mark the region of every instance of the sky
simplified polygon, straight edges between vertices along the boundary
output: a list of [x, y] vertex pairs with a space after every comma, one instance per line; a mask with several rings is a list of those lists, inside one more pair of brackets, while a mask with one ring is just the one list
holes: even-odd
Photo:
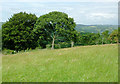
[[68, 16], [74, 18], [74, 21], [78, 24], [92, 25], [97, 24], [104, 24], [102, 25], [109, 24], [114, 25], [118, 24], [118, 0], [1, 0], [0, 3], [0, 22], [3, 22], [8, 21], [8, 18], [11, 18], [13, 14], [21, 12], [25, 12], [29, 13], [36, 14], [37, 17], [41, 17], [40, 16], [48, 13], [52, 11], [58, 11], [63, 12], [68, 14]]

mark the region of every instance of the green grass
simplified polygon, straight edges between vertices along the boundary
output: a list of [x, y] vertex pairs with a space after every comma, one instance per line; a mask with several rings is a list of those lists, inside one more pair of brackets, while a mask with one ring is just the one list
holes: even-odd
[[6, 55], [2, 57], [3, 68], [2, 71], [2, 81], [5, 82], [117, 82], [118, 80], [118, 47], [115, 43], [114, 45], [107, 45], [85, 46], [70, 48], [61, 49], [51, 50], [44, 49], [42, 50], [33, 50], [29, 52], [14, 54], [16, 55]]

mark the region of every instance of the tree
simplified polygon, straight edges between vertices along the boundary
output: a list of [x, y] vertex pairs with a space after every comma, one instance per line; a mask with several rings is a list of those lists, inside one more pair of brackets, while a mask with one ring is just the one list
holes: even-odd
[[120, 43], [120, 28], [118, 24], [118, 43]]
[[34, 31], [37, 36], [40, 36], [37, 38], [41, 39], [45, 39], [51, 42], [52, 46], [51, 50], [52, 49], [54, 49], [54, 46], [56, 38], [60, 36], [63, 36], [67, 38], [68, 37], [71, 35], [73, 35], [73, 33], [75, 29], [74, 29], [76, 25], [73, 19], [74, 18], [69, 18], [67, 14], [60, 12], [54, 11], [52, 12], [51, 12], [47, 14], [40, 16], [37, 21], [35, 25], [35, 27]]
[[102, 42], [100, 33], [99, 32], [96, 34], [96, 38], [95, 42], [96, 46], [97, 44], [101, 44]]
[[109, 31], [107, 30], [103, 32], [102, 33], [102, 44], [105, 43], [109, 43], [108, 40], [109, 35]]
[[36, 47], [35, 43], [36, 44], [34, 40], [34, 36], [33, 32], [34, 24], [35, 24], [37, 19], [36, 15], [32, 14], [28, 14], [25, 12], [19, 12], [21, 13], [14, 14], [6, 23], [2, 25], [2, 34], [3, 48], [5, 48], [18, 51], [19, 50], [24, 50], [28, 48], [34, 48]]
[[79, 33], [75, 30], [74, 30], [70, 32], [67, 38], [68, 38], [68, 39], [71, 43], [71, 47], [75, 46], [74, 45], [74, 42], [77, 42], [79, 38]]
[[0, 29], [0, 53], [2, 50], [2, 29]]
[[77, 39], [79, 39], [77, 43], [79, 45], [91, 45], [100, 44], [101, 42], [99, 41], [101, 41], [100, 37], [100, 33], [88, 33], [90, 32], [86, 33], [88, 32], [85, 33], [81, 32], [78, 37], [80, 37]]
[[118, 39], [118, 30], [117, 29], [113, 31], [112, 32], [109, 36], [109, 41], [110, 39], [111, 43], [118, 43], [119, 42]]

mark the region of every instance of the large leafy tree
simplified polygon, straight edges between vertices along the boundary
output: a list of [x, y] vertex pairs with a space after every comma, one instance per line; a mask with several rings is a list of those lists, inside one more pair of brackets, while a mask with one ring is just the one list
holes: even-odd
[[40, 16], [37, 21], [35, 25], [35, 27], [34, 31], [36, 35], [39, 39], [44, 39], [51, 42], [52, 46], [51, 50], [52, 49], [54, 49], [54, 46], [56, 38], [60, 36], [63, 36], [70, 39], [69, 40], [71, 39], [73, 42], [74, 34], [75, 29], [74, 29], [76, 25], [73, 19], [74, 18], [67, 17], [69, 16], [65, 13], [56, 11], [52, 11], [54, 12], [51, 12], [47, 14]]
[[21, 13], [14, 14], [6, 23], [2, 25], [2, 34], [3, 48], [11, 49], [14, 50], [18, 50], [16, 51], [20, 50], [24, 50], [28, 48], [35, 48], [35, 44], [36, 44], [34, 40], [34, 36], [33, 32], [34, 24], [35, 24], [37, 19], [36, 15], [32, 14], [29, 14], [25, 12], [19, 12]]

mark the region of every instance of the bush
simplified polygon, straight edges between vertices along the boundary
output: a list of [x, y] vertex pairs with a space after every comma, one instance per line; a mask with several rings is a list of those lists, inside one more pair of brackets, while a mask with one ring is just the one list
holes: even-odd
[[66, 42], [62, 42], [60, 43], [59, 43], [61, 48], [66, 48], [71, 47], [71, 44]]
[[47, 44], [46, 47], [48, 49], [52, 48], [51, 47], [51, 44]]
[[[57, 44], [54, 44], [54, 48], [56, 49], [65, 48], [71, 47], [71, 44], [66, 42], [61, 42]], [[49, 49], [53, 46], [51, 44], [47, 44], [46, 47], [48, 49]]]
[[60, 44], [55, 44], [54, 48], [56, 49], [60, 49], [61, 48]]
[[8, 49], [4, 49], [2, 52], [2, 54], [6, 54], [4, 55], [11, 54], [16, 54], [17, 52], [13, 50]]
[[40, 46], [38, 47], [34, 48], [36, 49], [42, 49], [42, 47]]

